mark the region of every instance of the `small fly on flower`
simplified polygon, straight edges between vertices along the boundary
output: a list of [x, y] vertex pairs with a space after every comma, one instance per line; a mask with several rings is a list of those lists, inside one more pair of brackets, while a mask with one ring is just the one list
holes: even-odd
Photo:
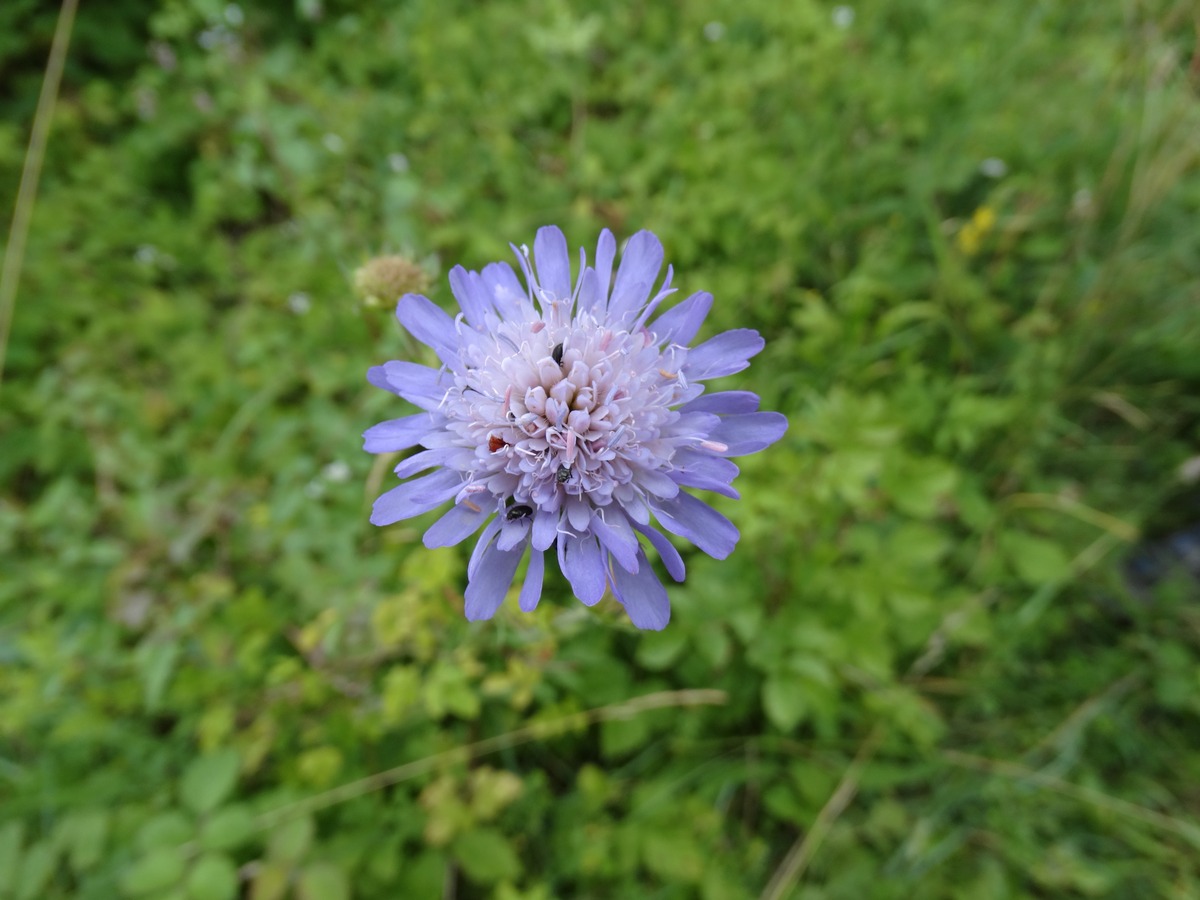
[[552, 551], [575, 596], [593, 606], [610, 590], [637, 628], [662, 629], [670, 619], [669, 597], [646, 555], [647, 545], [655, 550], [674, 581], [685, 579], [685, 561], [663, 530], [689, 541], [709, 556], [724, 559], [740, 537], [732, 522], [686, 489], [710, 491], [736, 499], [734, 457], [761, 451], [784, 435], [788, 422], [780, 413], [759, 411], [759, 397], [743, 390], [709, 392], [704, 382], [742, 371], [764, 343], [756, 331], [738, 328], [694, 343], [714, 298], [701, 290], [661, 313], [662, 303], [673, 293], [671, 266], [657, 289], [664, 248], [648, 230], [631, 236], [615, 273], [616, 240], [603, 230], [590, 265], [584, 260], [574, 275], [563, 232], [548, 226], [538, 231], [532, 252], [514, 247], [525, 284], [506, 263], [493, 263], [476, 272], [454, 267], [449, 284], [461, 311], [453, 318], [424, 296], [406, 293], [397, 304], [397, 316], [404, 327], [438, 356], [440, 368], [395, 360], [369, 370], [368, 380], [417, 406], [419, 412], [370, 427], [365, 434], [365, 450], [379, 454], [421, 448], [395, 468], [403, 482], [377, 499], [370, 520], [384, 526], [453, 503], [423, 535], [428, 548], [455, 545], [482, 528], [468, 565], [464, 612], [472, 620], [491, 618], [503, 600], [524, 557], [530, 558], [517, 603], [525, 612], [535, 608], [541, 597], [546, 553]]

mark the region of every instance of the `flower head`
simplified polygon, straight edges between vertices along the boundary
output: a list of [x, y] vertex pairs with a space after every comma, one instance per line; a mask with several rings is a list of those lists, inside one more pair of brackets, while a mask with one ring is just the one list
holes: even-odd
[[670, 617], [668, 594], [645, 556], [640, 535], [658, 552], [671, 578], [682, 582], [686, 571], [681, 556], [654, 523], [720, 560], [733, 551], [739, 532], [726, 517], [682, 489], [696, 488], [738, 498], [731, 484], [739, 469], [728, 458], [759, 451], [783, 436], [788, 422], [779, 412], [758, 412], [758, 396], [744, 391], [706, 393], [703, 381], [741, 371], [764, 344], [757, 331], [737, 328], [691, 346], [714, 300], [699, 291], [658, 316], [659, 305], [671, 292], [672, 267], [654, 292], [664, 257], [660, 241], [646, 230], [631, 237], [613, 278], [616, 241], [603, 230], [591, 265], [581, 249], [579, 272], [573, 282], [566, 238], [553, 226], [538, 230], [532, 254], [514, 247], [527, 287], [506, 263], [492, 263], [479, 272], [453, 268], [449, 283], [462, 311], [454, 319], [425, 297], [409, 293], [399, 300], [396, 317], [415, 338], [432, 348], [443, 365], [438, 370], [407, 361], [391, 361], [368, 371], [368, 380], [418, 406], [420, 413], [378, 424], [364, 433], [366, 451], [379, 453], [422, 448], [395, 467], [404, 483], [377, 498], [370, 521], [382, 526], [426, 512], [452, 500], [454, 505], [424, 533], [427, 547], [453, 546], [483, 527], [468, 567], [465, 612], [471, 620], [491, 618], [503, 599], [528, 548], [530, 561], [518, 605], [532, 611], [540, 599], [546, 552], [552, 549], [575, 595], [590, 607], [610, 589], [638, 628], [663, 629]]

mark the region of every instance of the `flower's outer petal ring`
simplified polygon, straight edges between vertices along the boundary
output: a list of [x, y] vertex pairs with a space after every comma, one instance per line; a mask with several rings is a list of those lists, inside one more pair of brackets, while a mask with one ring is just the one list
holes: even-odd
[[682, 370], [690, 382], [720, 377], [741, 371], [749, 365], [748, 360], [763, 349], [765, 342], [759, 333], [751, 329], [735, 329], [720, 334], [689, 350]]
[[589, 267], [584, 269], [580, 276], [577, 291], [577, 307], [580, 312], [592, 312], [598, 302], [599, 292], [596, 272]]
[[441, 371], [406, 361], [389, 361], [383, 365], [370, 368], [366, 376], [370, 383], [398, 395], [426, 411], [434, 411], [440, 406], [445, 395], [452, 385], [452, 379]]
[[680, 407], [680, 412], [705, 412], [720, 415], [728, 415], [752, 413], [758, 410], [760, 401], [759, 397], [754, 393], [746, 391], [728, 391], [724, 392], [705, 393]]
[[500, 315], [507, 320], [521, 320], [534, 313], [528, 302], [528, 295], [521, 285], [511, 266], [502, 262], [495, 262], [487, 265], [478, 276], [480, 283], [490, 297]]
[[626, 244], [614, 284], [608, 307], [608, 316], [610, 323], [619, 323], [625, 315], [638, 309], [648, 300], [651, 288], [662, 266], [664, 253], [661, 241], [653, 234], [645, 229], [633, 235]]
[[596, 537], [591, 534], [584, 537], [560, 536], [558, 545], [560, 567], [572, 586], [572, 590], [576, 597], [587, 606], [593, 606], [603, 597], [607, 584], [603, 552]]
[[612, 567], [611, 571], [614, 594], [625, 608], [633, 624], [640, 629], [661, 630], [668, 624], [670, 617], [670, 605], [667, 591], [648, 562], [643, 552], [639, 549], [638, 556], [641, 564], [635, 572], [629, 572], [618, 566]]
[[372, 453], [385, 453], [405, 450], [418, 444], [425, 435], [439, 428], [442, 423], [427, 412], [421, 412], [409, 416], [382, 422], [368, 429], [363, 434], [365, 451]]
[[535, 510], [531, 534], [531, 541], [533, 548], [537, 551], [543, 551], [549, 548], [556, 538], [559, 521], [559, 512], [543, 509]]
[[377, 525], [386, 525], [427, 512], [450, 499], [458, 492], [463, 480], [461, 474], [452, 470], [439, 470], [429, 475], [411, 480], [383, 494], [375, 501], [370, 519], [371, 523]]
[[741, 495], [730, 485], [739, 473], [737, 465], [727, 460], [706, 452], [681, 447], [672, 460], [674, 468], [669, 475], [680, 485], [711, 491], [736, 499]]
[[545, 553], [531, 548], [529, 564], [519, 598], [519, 608], [524, 612], [532, 612], [537, 606], [540, 599], [543, 583]]
[[486, 315], [494, 309], [493, 299], [481, 279], [458, 264], [449, 272], [449, 281], [453, 295], [458, 302], [466, 320], [473, 327], [479, 329], [486, 328]]
[[678, 483], [668, 474], [661, 469], [640, 469], [635, 473], [634, 478], [639, 487], [649, 494], [667, 499], [675, 496], [678, 492]]
[[602, 545], [617, 561], [620, 566], [631, 572], [636, 572], [638, 567], [639, 545], [629, 521], [623, 512], [613, 505], [605, 508], [592, 518], [590, 528]]
[[469, 560], [467, 570], [468, 580], [474, 577], [475, 572], [480, 564], [485, 550], [491, 545], [500, 529], [501, 525], [500, 517], [496, 517], [487, 524], [476, 543]]
[[[606, 228], [602, 230], [598, 241], [594, 268], [596, 275], [596, 299], [594, 308], [598, 317], [602, 317], [607, 308], [607, 300], [611, 281], [612, 267], [616, 252], [616, 241], [611, 231]], [[591, 307], [584, 307], [585, 311], [592, 311]]]
[[461, 470], [465, 464], [469, 464], [473, 455], [471, 451], [461, 447], [449, 446], [423, 450], [404, 459], [393, 470], [395, 475], [399, 478], [407, 478], [431, 468], [443, 466]]
[[511, 550], [520, 545], [528, 542], [530, 527], [528, 517], [516, 520], [501, 519], [501, 527], [497, 542], [498, 548], [505, 551]]
[[701, 550], [716, 559], [724, 559], [730, 554], [736, 545], [739, 535], [737, 528], [724, 516], [702, 501], [682, 492], [671, 500], [652, 503], [651, 507], [662, 526], [668, 531], [693, 543]]
[[660, 344], [688, 345], [698, 332], [713, 304], [713, 294], [706, 292], [698, 292], [677, 304], [657, 318], [650, 327]]
[[401, 297], [397, 304], [396, 315], [399, 322], [414, 338], [432, 348], [446, 366], [457, 371], [462, 364], [458, 348], [458, 338], [453, 319], [425, 296], [410, 293]]
[[634, 523], [634, 528], [649, 539], [651, 544], [659, 554], [668, 573], [677, 582], [684, 582], [686, 575], [686, 568], [682, 557], [678, 551], [662, 533], [655, 528]]
[[455, 505], [427, 530], [423, 537], [423, 544], [429, 549], [456, 545], [477, 530], [492, 512], [492, 510], [478, 506], [473, 509], [464, 501]]
[[561, 230], [553, 226], [547, 226], [539, 229], [535, 237], [534, 252], [538, 281], [542, 289], [547, 292], [556, 300], [568, 300], [571, 296], [570, 262], [566, 240]]
[[464, 595], [466, 619], [473, 621], [490, 619], [503, 601], [515, 575], [516, 569], [525, 551], [525, 545], [510, 551], [501, 550], [493, 543], [489, 543], [483, 551], [481, 563], [470, 578]]
[[769, 411], [727, 416], [723, 418], [718, 426], [710, 432], [709, 439], [719, 442], [727, 446], [726, 450], [719, 452], [723, 456], [740, 456], [759, 452], [780, 439], [788, 429], [788, 420], [783, 414]]

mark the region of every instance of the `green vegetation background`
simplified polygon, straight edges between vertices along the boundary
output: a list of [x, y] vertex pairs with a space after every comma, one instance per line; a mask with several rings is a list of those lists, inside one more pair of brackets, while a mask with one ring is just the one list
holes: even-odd
[[[685, 3], [451, 2], [109, 0], [82, 4], [51, 137], [0, 398], [0, 898], [310, 898], [940, 898], [1200, 896], [1200, 590], [1184, 576], [1142, 599], [1125, 588], [1120, 564], [1134, 542], [1200, 518], [1179, 467], [1200, 454], [1200, 118], [1195, 13], [1184, 0], [822, 3], [739, 0]], [[363, 380], [367, 366], [409, 352], [388, 308], [355, 299], [350, 274], [373, 254], [401, 250], [428, 269], [433, 299], [449, 305], [445, 271], [499, 260], [549, 222], [591, 247], [599, 228], [657, 231], [685, 293], [708, 288], [718, 300], [706, 333], [745, 324], [767, 335], [767, 351], [735, 379], [792, 421], [783, 443], [744, 462], [741, 503], [720, 504], [743, 530], [738, 551], [720, 564], [693, 553], [666, 632], [636, 634], [611, 600], [587, 611], [556, 581], [534, 616], [508, 606], [489, 624], [461, 619], [465, 550], [424, 551], [421, 520], [382, 530], [367, 525], [368, 504], [391, 474], [360, 450], [360, 431], [403, 410]], [[8, 0], [0, 8], [0, 207], [12, 209], [55, 15], [52, 3]]]

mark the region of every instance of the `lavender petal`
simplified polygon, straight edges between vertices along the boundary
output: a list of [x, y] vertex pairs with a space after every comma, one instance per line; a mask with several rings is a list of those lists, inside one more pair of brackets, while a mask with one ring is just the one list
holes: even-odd
[[451, 446], [424, 450], [402, 460], [393, 470], [396, 476], [403, 479], [435, 467], [442, 466], [458, 470], [462, 470], [462, 464], [469, 464], [472, 455], [470, 451], [460, 447]]
[[497, 546], [500, 550], [507, 551], [512, 549], [519, 544], [527, 542], [530, 528], [528, 518], [516, 520], [510, 520], [506, 518], [501, 521], [500, 531], [497, 541]]
[[598, 240], [594, 269], [596, 273], [599, 312], [603, 313], [607, 308], [607, 299], [611, 281], [612, 267], [616, 252], [616, 242], [612, 232], [607, 229], [603, 229]]
[[748, 360], [762, 350], [765, 342], [758, 332], [751, 329], [735, 329], [720, 334], [689, 350], [683, 369], [689, 380], [696, 381], [725, 376], [741, 371], [749, 365]]
[[589, 267], [583, 270], [580, 276], [577, 291], [577, 308], [582, 312], [592, 312], [595, 307], [600, 296], [596, 272]]
[[698, 292], [685, 299], [658, 317], [651, 325], [650, 330], [655, 334], [659, 344], [674, 344], [687, 346], [701, 327], [713, 303], [713, 294], [706, 292]]
[[566, 239], [561, 230], [553, 226], [546, 226], [538, 230], [534, 244], [534, 258], [536, 263], [538, 280], [542, 289], [558, 300], [564, 300], [571, 297], [570, 261]]
[[512, 321], [524, 319], [528, 305], [528, 294], [522, 287], [513, 269], [506, 263], [497, 262], [486, 265], [479, 276], [480, 282], [498, 311], [504, 319]]
[[472, 274], [459, 264], [449, 272], [449, 281], [452, 293], [457, 300], [467, 322], [476, 329], [486, 328], [486, 317], [494, 308], [492, 297], [477, 274], [473, 279]]
[[720, 415], [743, 414], [758, 411], [760, 400], [756, 394], [746, 391], [727, 391], [723, 392], [706, 393], [683, 405], [680, 410], [684, 412], [706, 412]]
[[639, 546], [631, 524], [624, 514], [611, 506], [604, 509], [603, 514], [598, 513], [591, 522], [591, 529], [602, 545], [622, 567], [630, 571], [637, 571]]
[[484, 553], [492, 544], [500, 528], [501, 524], [499, 517], [491, 520], [481, 533], [472, 552], [467, 569], [468, 580], [472, 578], [482, 561]]
[[440, 470], [432, 474], [406, 482], [382, 495], [375, 501], [370, 519], [371, 523], [377, 525], [386, 525], [427, 512], [452, 498], [457, 492], [463, 481], [461, 474], [453, 470]]
[[464, 502], [456, 504], [423, 533], [423, 544], [429, 549], [456, 545], [476, 531], [493, 511], [479, 506], [473, 509]]
[[405, 450], [418, 444], [424, 436], [438, 428], [441, 424], [427, 412], [421, 412], [409, 416], [382, 422], [366, 430], [363, 434], [364, 450], [371, 453], [384, 453]]
[[780, 439], [785, 433], [788, 427], [788, 419], [779, 412], [756, 412], [747, 414], [726, 416], [709, 435], [710, 439], [724, 444], [728, 447], [720, 455], [735, 456], [746, 455], [761, 451]]
[[644, 230], [636, 233], [629, 240], [624, 250], [609, 302], [608, 313], [610, 321], [619, 322], [628, 313], [641, 307], [647, 300], [651, 287], [661, 268], [664, 254], [662, 244], [653, 233]]
[[423, 409], [430, 411], [436, 410], [441, 404], [446, 392], [452, 387], [452, 380], [442, 372], [418, 364], [405, 361], [389, 361], [383, 365], [369, 368], [367, 378], [370, 383], [396, 394]]
[[586, 605], [593, 606], [603, 597], [607, 585], [606, 568], [603, 559], [604, 555], [595, 536], [590, 535], [582, 538], [570, 537], [560, 537], [558, 547], [560, 567], [570, 583], [575, 596]]
[[670, 476], [680, 485], [713, 491], [735, 499], [741, 495], [730, 485], [739, 472], [737, 465], [727, 460], [709, 453], [686, 448], [676, 452], [672, 462], [675, 467]]
[[458, 344], [458, 337], [453, 321], [450, 316], [424, 296], [417, 294], [405, 294], [397, 303], [396, 314], [398, 321], [414, 338], [432, 348], [444, 364], [453, 369], [461, 365]]
[[733, 551], [739, 536], [737, 528], [724, 516], [702, 501], [683, 492], [673, 499], [651, 504], [660, 524], [668, 531], [693, 543], [702, 551], [716, 559], [724, 559]]
[[530, 561], [519, 597], [519, 608], [524, 612], [531, 612], [537, 607], [541, 594], [544, 576], [544, 552], [533, 549], [530, 553]]
[[625, 608], [633, 624], [640, 629], [661, 630], [668, 624], [670, 617], [670, 604], [666, 590], [649, 564], [643, 552], [639, 550], [638, 555], [641, 565], [632, 573], [618, 567], [613, 568], [613, 590], [617, 598]]
[[686, 570], [684, 562], [679, 552], [662, 533], [652, 527], [640, 525], [635, 523], [634, 528], [640, 533], [646, 536], [661, 558], [668, 573], [676, 582], [684, 582], [686, 575]]
[[532, 547], [538, 551], [543, 551], [549, 548], [556, 538], [559, 521], [559, 512], [543, 509], [537, 509], [534, 514], [531, 536]]
[[494, 544], [488, 544], [482, 554], [481, 563], [470, 578], [464, 595], [465, 603], [465, 615], [468, 620], [475, 621], [491, 618], [502, 603], [511, 584], [517, 567], [524, 553], [524, 546], [512, 551], [501, 550]]

